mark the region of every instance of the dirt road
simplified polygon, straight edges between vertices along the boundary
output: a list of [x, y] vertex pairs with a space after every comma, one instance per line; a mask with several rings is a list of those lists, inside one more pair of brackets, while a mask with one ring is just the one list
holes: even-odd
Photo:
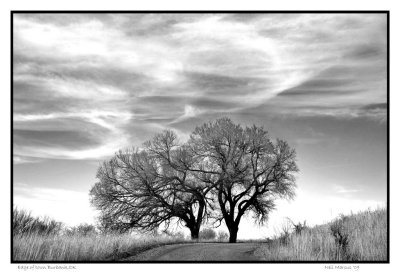
[[196, 244], [180, 244], [164, 246], [152, 249], [129, 258], [125, 261], [254, 261], [261, 260], [261, 258], [254, 254], [255, 249], [261, 245], [258, 243], [237, 243], [233, 244], [223, 243], [200, 243]]

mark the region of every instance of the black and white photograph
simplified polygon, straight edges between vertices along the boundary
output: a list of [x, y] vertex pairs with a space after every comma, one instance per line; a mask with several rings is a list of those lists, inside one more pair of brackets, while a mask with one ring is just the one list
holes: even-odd
[[389, 11], [259, 11], [11, 11], [11, 209], [11, 263], [17, 263], [91, 263], [241, 263], [389, 263]]

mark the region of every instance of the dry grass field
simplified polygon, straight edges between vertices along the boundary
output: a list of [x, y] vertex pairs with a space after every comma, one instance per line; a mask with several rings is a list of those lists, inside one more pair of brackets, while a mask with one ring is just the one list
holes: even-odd
[[[387, 209], [378, 209], [374, 211], [367, 211], [346, 216], [342, 216], [327, 224], [316, 226], [311, 228], [305, 227], [296, 232], [293, 228], [290, 232], [283, 233], [272, 240], [263, 243], [254, 251], [255, 255], [266, 261], [356, 261], [385, 261], [387, 257]], [[84, 233], [77, 231], [73, 233], [65, 233], [66, 229], [54, 220], [34, 218], [24, 211], [14, 210], [13, 245], [13, 257], [15, 261], [114, 261], [128, 258], [153, 248], [171, 244], [188, 243], [197, 243], [190, 240], [184, 240], [181, 235], [177, 237], [169, 236], [147, 236], [135, 237], [129, 234], [112, 234]]]
[[63, 235], [46, 236], [33, 234], [27, 235], [19, 235], [14, 237], [14, 245], [13, 250], [14, 260], [21, 261], [99, 261], [117, 260], [131, 256], [154, 247], [167, 244], [184, 242], [180, 239], [176, 239], [171, 237], [158, 238], [152, 237], [147, 237], [139, 239], [126, 234], [118, 235], [95, 235], [89, 236], [75, 235], [71, 236]]
[[301, 261], [363, 261], [383, 261], [387, 260], [387, 209], [378, 209], [370, 212], [370, 210], [346, 216], [342, 216], [327, 224], [304, 229], [298, 233], [283, 234], [263, 245], [257, 252], [266, 260], [279, 261], [288, 261], [292, 260]]
[[117, 260], [131, 256], [143, 251], [166, 244], [189, 242], [181, 237], [167, 236], [146, 236], [136, 237], [129, 234], [103, 234], [81, 231], [78, 228], [72, 231], [62, 226], [62, 224], [47, 218], [32, 217], [29, 213], [23, 210], [14, 209], [13, 216], [13, 259], [17, 261], [100, 261]]

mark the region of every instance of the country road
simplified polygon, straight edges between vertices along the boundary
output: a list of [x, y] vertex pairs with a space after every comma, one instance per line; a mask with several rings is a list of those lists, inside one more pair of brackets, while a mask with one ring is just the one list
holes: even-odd
[[262, 259], [253, 253], [261, 245], [258, 243], [237, 243], [233, 244], [225, 243], [199, 243], [197, 244], [180, 244], [163, 246], [149, 250], [132, 257], [126, 259], [123, 261], [255, 261]]

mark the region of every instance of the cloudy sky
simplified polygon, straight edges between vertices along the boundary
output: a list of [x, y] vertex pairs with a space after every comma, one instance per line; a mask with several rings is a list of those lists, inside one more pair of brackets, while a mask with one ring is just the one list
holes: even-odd
[[282, 201], [271, 217], [268, 228], [256, 227], [250, 223], [243, 223], [238, 237], [246, 238], [252, 235], [267, 235], [287, 216], [296, 221], [307, 220], [314, 225], [331, 219], [341, 212], [355, 211], [386, 204], [387, 159], [387, 55], [386, 14], [255, 14], [14, 14], [13, 39], [13, 91], [14, 203], [39, 215], [47, 215], [72, 225], [94, 221], [95, 211], [89, 205], [88, 191], [95, 182], [96, 169], [101, 161], [110, 157], [121, 148], [138, 145], [164, 129], [174, 129], [183, 142], [197, 125], [225, 115], [244, 125], [256, 124], [265, 127], [273, 137], [285, 139], [297, 150], [299, 167], [297, 199], [290, 202]]

